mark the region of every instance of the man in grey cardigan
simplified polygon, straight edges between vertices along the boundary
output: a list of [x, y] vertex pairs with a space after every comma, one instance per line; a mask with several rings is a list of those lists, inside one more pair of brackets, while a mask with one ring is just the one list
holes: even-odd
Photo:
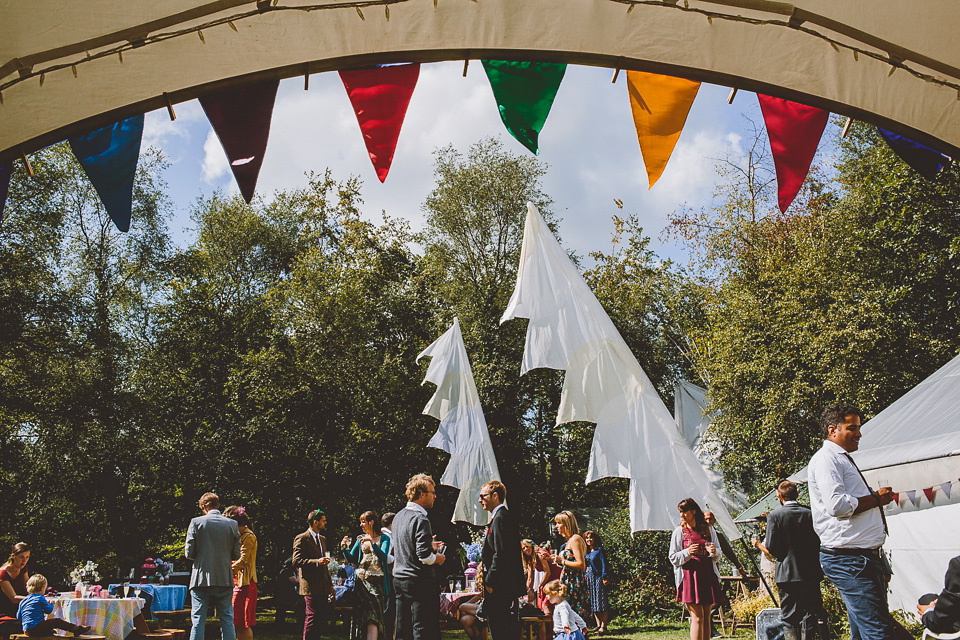
[[237, 640], [233, 620], [232, 594], [233, 586], [232, 561], [240, 558], [240, 538], [237, 522], [220, 514], [218, 495], [209, 492], [200, 497], [199, 506], [204, 515], [191, 520], [186, 536], [185, 556], [193, 562], [190, 584], [192, 626], [189, 640], [203, 640], [208, 609], [212, 605], [218, 613], [221, 629], [222, 640]]
[[393, 521], [393, 553], [395, 557], [393, 568], [393, 584], [396, 595], [396, 640], [440, 640], [439, 588], [431, 565], [442, 565], [446, 557], [438, 552], [443, 543], [435, 541], [426, 510], [432, 508], [436, 497], [434, 481], [429, 475], [419, 474], [410, 479], [406, 487], [407, 506], [397, 513]]

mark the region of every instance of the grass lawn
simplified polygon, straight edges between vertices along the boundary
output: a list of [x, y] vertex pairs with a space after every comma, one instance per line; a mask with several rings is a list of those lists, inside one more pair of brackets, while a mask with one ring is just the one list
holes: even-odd
[[[659, 622], [643, 623], [615, 620], [610, 623], [608, 633], [603, 636], [591, 636], [590, 640], [601, 638], [605, 640], [689, 640], [689, 626], [687, 622]], [[299, 640], [302, 632], [293, 621], [293, 616], [288, 616], [289, 623], [279, 625], [274, 622], [272, 610], [258, 611], [258, 623], [254, 630], [254, 640]], [[348, 628], [345, 624], [337, 623], [330, 634], [324, 636], [324, 640], [348, 640]], [[216, 640], [220, 637], [219, 623], [212, 618], [207, 621], [205, 640]], [[752, 627], [738, 627], [733, 637], [742, 640], [755, 637]], [[443, 631], [441, 640], [466, 640], [466, 633], [453, 631]], [[177, 626], [189, 629], [189, 620]]]

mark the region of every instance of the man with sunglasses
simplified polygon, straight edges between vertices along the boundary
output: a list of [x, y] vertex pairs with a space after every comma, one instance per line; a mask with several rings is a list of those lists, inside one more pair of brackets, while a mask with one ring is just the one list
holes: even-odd
[[492, 480], [483, 485], [478, 500], [485, 510], [491, 512], [491, 519], [483, 545], [481, 554], [484, 572], [484, 612], [488, 620], [492, 640], [514, 640], [520, 638], [519, 597], [526, 592], [526, 583], [522, 561], [521, 541], [517, 523], [505, 506], [506, 487], [498, 480]]

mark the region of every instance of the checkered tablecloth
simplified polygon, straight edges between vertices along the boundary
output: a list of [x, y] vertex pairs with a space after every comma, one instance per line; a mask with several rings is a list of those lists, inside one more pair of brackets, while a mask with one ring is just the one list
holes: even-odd
[[144, 601], [138, 598], [61, 598], [54, 600], [53, 616], [80, 625], [90, 626], [94, 633], [105, 636], [109, 640], [123, 640], [134, 628], [134, 619], [141, 611]]
[[440, 593], [440, 609], [441, 617], [446, 617], [459, 619], [459, 605], [469, 600], [480, 593], [478, 592], [460, 592], [456, 593]]

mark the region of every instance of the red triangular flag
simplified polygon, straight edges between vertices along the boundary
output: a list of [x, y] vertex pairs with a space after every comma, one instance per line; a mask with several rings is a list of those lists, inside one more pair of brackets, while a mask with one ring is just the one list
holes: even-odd
[[893, 500], [892, 502], [898, 506], [900, 506], [899, 499], [899, 492], [895, 492], [891, 495], [893, 495]]
[[795, 198], [806, 176], [829, 117], [829, 112], [824, 110], [783, 99], [757, 93], [767, 130], [777, 175], [779, 208], [783, 213]]
[[338, 72], [341, 78], [357, 117], [367, 150], [380, 181], [384, 182], [390, 168], [407, 108], [418, 79], [420, 63], [414, 63], [369, 69]]
[[929, 503], [932, 504], [934, 503], [935, 492], [935, 488], [924, 488], [923, 492]]
[[271, 80], [259, 84], [240, 87], [201, 97], [199, 101], [223, 147], [242, 195], [248, 203], [252, 200], [267, 144], [274, 105], [280, 80]]

